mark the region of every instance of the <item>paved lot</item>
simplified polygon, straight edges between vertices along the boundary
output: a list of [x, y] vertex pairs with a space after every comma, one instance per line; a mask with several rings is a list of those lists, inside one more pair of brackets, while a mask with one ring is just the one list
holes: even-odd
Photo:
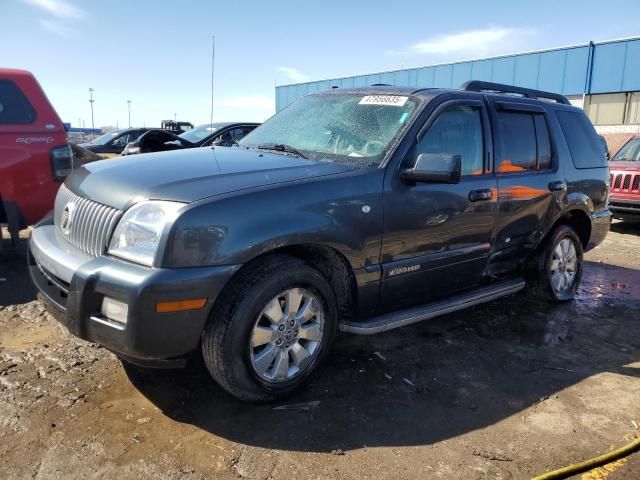
[[[217, 387], [200, 367], [185, 371], [148, 371], [125, 366], [104, 349], [73, 338], [44, 311], [28, 281], [22, 257], [9, 250], [7, 239], [0, 261], [0, 321], [0, 479], [116, 478], [125, 479], [274, 478], [318, 479], [323, 478], [359, 479], [372, 478], [520, 479], [600, 454], [640, 436], [640, 230], [617, 223], [604, 244], [588, 254], [580, 297], [570, 304], [552, 307], [529, 300], [523, 294], [375, 337], [340, 336], [331, 357], [307, 389], [279, 406], [253, 406], [239, 403]], [[640, 479], [640, 453], [582, 478]]]

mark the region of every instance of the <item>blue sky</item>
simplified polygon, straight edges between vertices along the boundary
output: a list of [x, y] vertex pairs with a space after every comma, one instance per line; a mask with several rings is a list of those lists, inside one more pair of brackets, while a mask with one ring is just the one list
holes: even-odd
[[132, 125], [154, 126], [177, 113], [178, 118], [198, 124], [209, 122], [211, 35], [216, 34], [214, 117], [216, 121], [237, 120], [262, 121], [275, 112], [274, 85], [364, 73], [580, 43], [640, 35], [640, 4], [637, 0], [501, 2], [479, 1], [432, 2], [408, 0], [403, 2], [291, 1], [260, 1], [218, 2], [202, 0], [169, 1], [121, 0], [94, 2], [78, 0], [0, 0], [0, 66], [29, 69], [35, 74], [63, 120], [77, 125], [80, 118], [90, 127], [89, 86], [95, 89], [95, 126], [127, 125], [127, 100], [132, 100]]

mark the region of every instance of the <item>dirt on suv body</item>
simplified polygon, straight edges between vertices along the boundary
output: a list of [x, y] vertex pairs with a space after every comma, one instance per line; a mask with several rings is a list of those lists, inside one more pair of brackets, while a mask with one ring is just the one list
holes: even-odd
[[557, 94], [473, 81], [456, 90], [375, 87], [325, 92], [303, 97], [247, 135], [236, 148], [211, 148], [143, 155], [138, 158], [94, 163], [76, 170], [59, 190], [54, 215], [33, 229], [30, 243], [32, 276], [37, 286], [56, 308], [63, 311], [62, 321], [79, 337], [105, 345], [127, 361], [145, 365], [183, 365], [187, 357], [200, 348], [210, 373], [225, 390], [246, 401], [266, 401], [284, 396], [303, 384], [326, 354], [337, 331], [365, 334], [378, 333], [517, 292], [525, 287], [547, 301], [570, 301], [580, 282], [583, 252], [602, 242], [610, 227], [611, 213], [607, 208], [609, 174], [602, 144], [584, 113]]

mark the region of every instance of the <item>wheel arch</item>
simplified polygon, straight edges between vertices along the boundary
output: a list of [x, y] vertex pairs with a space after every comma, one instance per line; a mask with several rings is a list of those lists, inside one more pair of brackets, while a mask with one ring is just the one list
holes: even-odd
[[591, 235], [591, 231], [592, 227], [589, 213], [583, 209], [578, 207], [565, 210], [555, 221], [547, 232], [540, 244], [544, 244], [557, 228], [561, 225], [566, 225], [572, 228], [576, 232], [581, 242], [582, 246], [586, 251]]
[[355, 315], [357, 304], [357, 284], [351, 265], [345, 256], [334, 248], [325, 245], [313, 244], [292, 244], [271, 249], [260, 253], [244, 264], [233, 276], [218, 297], [224, 295], [226, 288], [233, 288], [234, 280], [270, 256], [281, 255], [295, 258], [316, 269], [328, 280], [336, 296], [338, 313], [340, 321], [352, 319]]

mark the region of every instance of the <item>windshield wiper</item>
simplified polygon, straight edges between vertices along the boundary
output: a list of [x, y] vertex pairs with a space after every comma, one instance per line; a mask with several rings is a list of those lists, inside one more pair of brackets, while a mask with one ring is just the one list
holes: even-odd
[[285, 144], [264, 144], [257, 146], [258, 149], [275, 151], [288, 153], [293, 154], [304, 159], [309, 158], [295, 148], [289, 145]]

